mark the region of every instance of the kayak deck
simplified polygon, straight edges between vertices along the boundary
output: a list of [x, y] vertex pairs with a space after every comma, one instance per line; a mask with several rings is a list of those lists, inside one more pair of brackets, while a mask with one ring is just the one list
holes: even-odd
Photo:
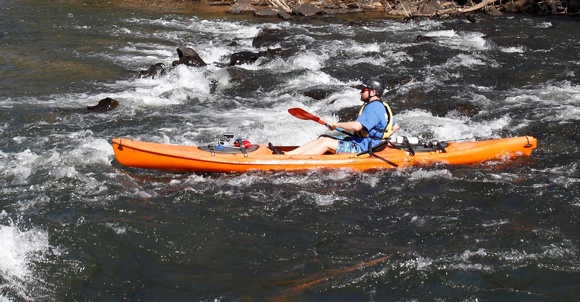
[[[294, 171], [316, 169], [338, 169], [343, 168], [361, 171], [377, 169], [388, 169], [439, 164], [449, 164], [453, 165], [478, 163], [489, 160], [500, 159], [507, 159], [520, 156], [529, 156], [537, 146], [537, 140], [529, 135], [519, 137], [469, 142], [448, 142], [443, 151], [435, 148], [420, 152], [414, 152], [410, 150], [388, 147], [372, 155], [366, 154], [329, 154], [314, 156], [303, 155], [295, 156], [276, 154], [265, 145], [254, 145], [253, 151], [241, 149], [239, 153], [220, 152], [221, 150], [208, 151], [196, 146], [184, 146], [132, 140], [125, 138], [113, 138], [112, 143], [116, 159], [120, 164], [130, 167], [178, 172], [245, 172], [253, 170], [273, 171], [278, 170]], [[294, 146], [275, 146], [282, 151], [288, 151], [297, 148]]]

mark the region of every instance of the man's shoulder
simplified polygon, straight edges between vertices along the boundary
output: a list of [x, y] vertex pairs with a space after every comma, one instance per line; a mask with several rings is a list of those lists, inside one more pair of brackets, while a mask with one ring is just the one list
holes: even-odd
[[367, 104], [368, 109], [369, 108], [372, 108], [373, 112], [375, 110], [380, 110], [380, 108], [382, 108], [384, 109], [385, 107], [382, 101], [383, 100], [378, 99], [378, 100], [373, 101]]

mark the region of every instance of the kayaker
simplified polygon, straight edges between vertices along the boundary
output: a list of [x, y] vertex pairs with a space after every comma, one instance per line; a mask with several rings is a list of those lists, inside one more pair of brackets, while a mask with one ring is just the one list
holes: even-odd
[[363, 81], [362, 85], [355, 86], [361, 90], [360, 95], [360, 100], [364, 103], [360, 109], [358, 118], [354, 121], [346, 122], [328, 123], [328, 128], [332, 130], [340, 128], [355, 135], [342, 138], [327, 136], [321, 136], [293, 150], [285, 152], [286, 155], [322, 155], [329, 151], [337, 153], [357, 153], [364, 152], [380, 143], [399, 129], [399, 127], [387, 103], [381, 101], [381, 97], [384, 91], [384, 87], [381, 81], [376, 78], [371, 78]]

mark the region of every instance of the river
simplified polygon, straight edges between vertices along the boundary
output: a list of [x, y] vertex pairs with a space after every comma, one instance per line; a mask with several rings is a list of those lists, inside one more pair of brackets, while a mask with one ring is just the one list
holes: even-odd
[[[68, 1], [3, 0], [0, 9], [0, 301], [534, 301], [571, 301], [580, 296], [580, 176], [578, 158], [580, 142], [580, 23], [574, 18], [505, 15], [472, 23], [462, 18], [402, 21], [369, 18], [355, 23], [338, 19], [296, 21], [173, 14], [72, 3]], [[187, 145], [208, 144], [228, 131], [254, 142], [296, 146], [327, 132], [324, 126], [292, 117], [286, 109], [299, 106], [328, 120], [337, 120], [338, 112], [361, 104], [355, 85], [367, 76], [381, 76], [390, 84], [386, 96], [401, 126], [400, 134], [440, 140], [470, 140], [530, 135], [540, 140], [533, 156], [464, 166], [436, 166], [361, 173], [348, 170], [233, 174], [181, 174], [125, 168], [115, 161], [110, 141], [114, 137]], [[228, 67], [229, 58], [234, 52], [266, 50], [252, 48], [252, 41], [262, 29], [279, 30], [285, 37], [273, 46], [294, 51], [282, 57], [261, 58], [254, 63]], [[160, 62], [170, 66], [181, 46], [193, 48], [207, 64], [203, 67], [177, 66], [155, 79], [138, 77], [138, 72]], [[107, 97], [119, 100], [119, 107], [107, 113], [89, 113], [86, 108]], [[325, 92], [322, 98], [312, 98], [312, 91]]]

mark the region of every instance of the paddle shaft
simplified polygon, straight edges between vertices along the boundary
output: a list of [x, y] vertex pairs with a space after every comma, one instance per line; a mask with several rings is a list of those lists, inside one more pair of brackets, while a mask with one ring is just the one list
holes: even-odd
[[[288, 110], [290, 114], [300, 119], [307, 120], [311, 120], [316, 122], [327, 127], [330, 125], [318, 117], [300, 108], [292, 108]], [[350, 136], [354, 136], [354, 134], [338, 127], [334, 127], [335, 130], [342, 133]]]

